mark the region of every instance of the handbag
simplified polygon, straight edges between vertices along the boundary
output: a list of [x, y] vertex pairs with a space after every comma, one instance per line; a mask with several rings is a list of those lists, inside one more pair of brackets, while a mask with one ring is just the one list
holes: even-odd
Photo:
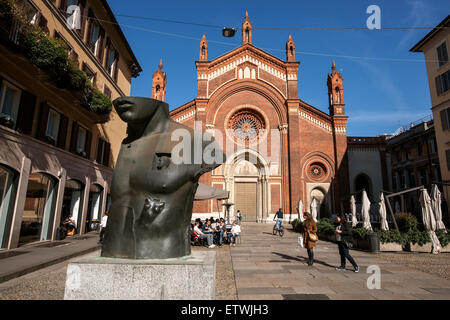
[[308, 233], [308, 237], [310, 241], [314, 242], [318, 241], [318, 238], [317, 234], [314, 233], [309, 231]]

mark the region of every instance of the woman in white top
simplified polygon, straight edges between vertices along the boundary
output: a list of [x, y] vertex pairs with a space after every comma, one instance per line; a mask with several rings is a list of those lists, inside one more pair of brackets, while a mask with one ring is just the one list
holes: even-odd
[[240, 236], [241, 230], [240, 226], [237, 223], [237, 221], [234, 221], [233, 224], [233, 226], [231, 230], [231, 239], [232, 241], [231, 246], [236, 246], [236, 237], [239, 236]]

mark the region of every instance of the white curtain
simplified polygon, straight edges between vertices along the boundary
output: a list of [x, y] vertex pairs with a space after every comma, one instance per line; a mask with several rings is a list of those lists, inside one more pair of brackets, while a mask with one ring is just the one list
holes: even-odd
[[389, 230], [389, 226], [386, 218], [387, 214], [386, 214], [387, 212], [385, 203], [385, 199], [383, 193], [383, 192], [380, 193], [379, 208], [379, 213], [381, 221], [381, 230]]
[[421, 207], [422, 209], [422, 213], [423, 223], [425, 227], [429, 231], [432, 242], [432, 253], [436, 254], [440, 252], [441, 247], [440, 243], [435, 233], [437, 224], [434, 216], [430, 198], [426, 189], [421, 189], [420, 200]]
[[362, 205], [361, 212], [363, 223], [363, 227], [372, 231], [372, 227], [370, 221], [370, 206], [371, 204], [369, 199], [365, 190], [363, 190], [362, 193]]

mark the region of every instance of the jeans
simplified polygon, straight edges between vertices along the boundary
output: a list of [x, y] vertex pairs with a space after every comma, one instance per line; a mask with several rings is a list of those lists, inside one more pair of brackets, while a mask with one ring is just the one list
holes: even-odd
[[238, 233], [234, 233], [236, 234], [229, 233], [228, 235], [230, 239], [230, 240], [232, 243], [236, 243], [236, 237], [240, 236], [240, 234]]
[[222, 244], [223, 244], [224, 232], [224, 230], [220, 230], [219, 239], [219, 243]]
[[199, 235], [199, 238], [203, 238], [202, 239], [206, 238], [207, 240], [208, 246], [211, 246], [213, 243], [213, 235], [211, 234], [202, 234], [204, 235]]
[[279, 229], [282, 224], [283, 220], [282, 218], [277, 218], [275, 228], [278, 229]]
[[346, 257], [348, 260], [352, 265], [355, 269], [358, 268], [357, 264], [349, 253], [349, 248], [341, 241], [339, 241], [338, 244], [339, 252], [341, 259], [341, 267], [344, 268], [345, 268], [346, 262]]

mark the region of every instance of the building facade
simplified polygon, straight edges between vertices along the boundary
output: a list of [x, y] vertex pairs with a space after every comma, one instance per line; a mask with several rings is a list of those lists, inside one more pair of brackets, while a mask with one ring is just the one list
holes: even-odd
[[[35, 241], [55, 240], [61, 221], [70, 216], [75, 221], [78, 235], [90, 231], [93, 226], [91, 222], [99, 220], [106, 209], [113, 170], [122, 139], [126, 136], [126, 127], [114, 110], [105, 115], [85, 108], [80, 101], [80, 93], [60, 88], [46, 71], [37, 67], [21, 53], [13, 49], [20, 44], [21, 24], [17, 21], [11, 24], [0, 24], [1, 39], [0, 46], [0, 111], [3, 119], [0, 124], [0, 247], [9, 249]], [[130, 94], [131, 80], [142, 70], [106, 1], [72, 0], [21, 0], [13, 2], [27, 18], [26, 23], [37, 25], [49, 37], [64, 41], [74, 64], [87, 76], [92, 86], [111, 100]]]
[[433, 116], [435, 123], [434, 127], [436, 138], [437, 150], [439, 155], [440, 171], [442, 175], [442, 188], [443, 194], [447, 201], [450, 202], [450, 71], [449, 54], [450, 32], [450, 16], [447, 16], [444, 20], [431, 31], [412, 48], [409, 50], [412, 52], [423, 52], [425, 57], [426, 66], [431, 99]]
[[[298, 201], [302, 200], [307, 211], [314, 197], [320, 202], [320, 216], [327, 216], [338, 211], [341, 197], [348, 194], [347, 127], [343, 90], [343, 80], [333, 61], [331, 71], [324, 82], [328, 89], [329, 101], [329, 113], [323, 112], [299, 98], [299, 63], [295, 58], [295, 43], [290, 34], [286, 43], [286, 60], [282, 60], [254, 46], [252, 24], [247, 13], [242, 26], [242, 46], [208, 61], [208, 43], [205, 34], [200, 43], [200, 59], [196, 62], [197, 76], [197, 95], [195, 99], [171, 111], [170, 115], [174, 120], [192, 128], [196, 127], [211, 132], [227, 154], [227, 162], [212, 172], [202, 176], [199, 182], [230, 191], [231, 218], [238, 209], [242, 212], [245, 221], [271, 222], [274, 213], [281, 207], [288, 221], [297, 217]], [[194, 204], [194, 218], [223, 214], [222, 208], [211, 201], [201, 201]], [[161, 91], [166, 87], [160, 86]]]

